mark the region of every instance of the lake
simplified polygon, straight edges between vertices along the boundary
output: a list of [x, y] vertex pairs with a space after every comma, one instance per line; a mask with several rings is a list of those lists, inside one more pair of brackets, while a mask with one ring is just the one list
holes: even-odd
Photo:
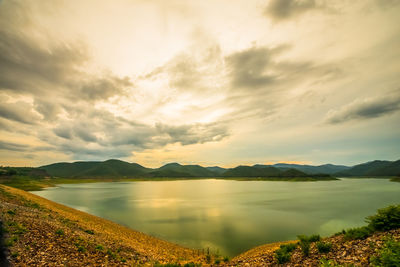
[[271, 242], [296, 239], [299, 234], [319, 234], [325, 237], [346, 228], [364, 225], [364, 218], [375, 213], [378, 208], [400, 203], [400, 183], [391, 182], [386, 179], [346, 179], [335, 181], [307, 182], [247, 181], [221, 180], [215, 179], [164, 181], [121, 182], [74, 184], [65, 184], [32, 193], [48, 199], [124, 225], [136, 230], [191, 248], [209, 248], [213, 251], [231, 257], [259, 245]]

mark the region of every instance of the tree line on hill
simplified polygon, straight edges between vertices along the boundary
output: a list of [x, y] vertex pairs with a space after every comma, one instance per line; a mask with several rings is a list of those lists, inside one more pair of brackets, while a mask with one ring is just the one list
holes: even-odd
[[394, 176], [400, 176], [400, 160], [394, 161], [373, 161], [357, 165], [351, 167], [347, 166], [328, 164], [316, 166], [308, 165], [277, 163], [273, 165], [264, 165], [258, 164], [251, 166], [239, 166], [232, 168], [224, 168], [216, 166], [210, 167], [203, 167], [199, 165], [182, 165], [178, 163], [170, 163], [158, 168], [147, 168], [136, 163], [131, 163], [119, 160], [112, 159], [105, 161], [81, 161], [70, 163], [56, 163], [35, 168], [17, 167], [0, 167], [0, 176], [5, 176], [18, 175], [43, 177], [48, 176], [66, 178], [193, 178], [197, 177], [202, 178], [210, 177], [235, 178], [306, 178], [327, 180], [336, 177], [371, 177]]

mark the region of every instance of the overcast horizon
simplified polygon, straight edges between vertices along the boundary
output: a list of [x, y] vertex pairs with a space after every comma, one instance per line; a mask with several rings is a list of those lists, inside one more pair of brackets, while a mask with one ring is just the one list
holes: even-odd
[[170, 162], [208, 166], [234, 167], [238, 165], [271, 164], [281, 162], [318, 165], [329, 163], [349, 166], [373, 160], [398, 160], [400, 156], [400, 0], [364, 0], [346, 1], [309, 0], [231, 1], [222, 0], [206, 1], [161, 0], [73, 1], [22, 1], [0, 0], [0, 165], [21, 166], [39, 166], [57, 162], [104, 160], [112, 158], [138, 163], [147, 167], [157, 167]]

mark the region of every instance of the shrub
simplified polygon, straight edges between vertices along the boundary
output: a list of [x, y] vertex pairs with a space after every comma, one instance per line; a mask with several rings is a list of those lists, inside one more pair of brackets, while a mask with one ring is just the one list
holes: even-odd
[[300, 240], [299, 243], [300, 246], [303, 254], [304, 256], [308, 256], [309, 255], [310, 245], [313, 242], [319, 241], [322, 238], [318, 235], [313, 235], [309, 236], [303, 235], [299, 235], [298, 238]]
[[384, 231], [399, 228], [400, 226], [400, 205], [395, 205], [397, 206], [391, 206], [381, 209], [378, 210], [376, 215], [366, 217], [366, 221], [370, 224], [369, 225], [373, 230]]
[[219, 265], [221, 261], [219, 260], [221, 259], [216, 259], [214, 263], [217, 265]]
[[229, 260], [229, 256], [228, 258], [227, 256], [223, 258], [224, 263], [225, 262], [228, 262]]
[[296, 249], [297, 245], [296, 243], [291, 243], [287, 244], [284, 244], [280, 246], [280, 249], [284, 249], [289, 252], [291, 252]]
[[385, 242], [385, 246], [380, 250], [379, 249], [378, 255], [371, 258], [371, 264], [374, 266], [400, 266], [400, 241], [395, 241], [392, 239], [390, 239]]
[[301, 250], [304, 256], [308, 256], [309, 254], [310, 246], [310, 242], [306, 241], [302, 241], [300, 242], [299, 243], [299, 244], [301, 248]]
[[282, 264], [290, 261], [291, 257], [291, 253], [297, 246], [297, 244], [293, 243], [289, 243], [291, 244], [285, 244], [281, 245], [279, 249], [275, 251], [275, 257], [280, 265], [281, 264]]
[[331, 250], [332, 246], [332, 244], [327, 242], [321, 242], [321, 241], [316, 243], [317, 248], [320, 253], [327, 253]]
[[346, 240], [363, 239], [364, 239], [371, 235], [372, 231], [368, 226], [365, 226], [361, 227], [348, 229], [344, 235], [344, 237]]
[[290, 261], [291, 257], [291, 253], [287, 251], [284, 249], [279, 249], [275, 251], [275, 255], [274, 255], [277, 260], [279, 264], [282, 264]]
[[95, 249], [98, 250], [103, 250], [104, 249], [102, 245], [98, 244], [99, 245], [96, 245]]
[[320, 235], [314, 235], [308, 236], [304, 235], [301, 235], [297, 236], [301, 243], [302, 242], [308, 242], [310, 243], [318, 241], [321, 239]]

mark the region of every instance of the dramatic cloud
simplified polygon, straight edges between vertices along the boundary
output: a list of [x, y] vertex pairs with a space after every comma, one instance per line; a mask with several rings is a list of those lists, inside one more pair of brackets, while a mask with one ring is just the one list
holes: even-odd
[[400, 110], [400, 97], [397, 93], [397, 95], [391, 96], [378, 97], [374, 98], [359, 99], [337, 110], [333, 110], [328, 113], [326, 120], [328, 123], [335, 124], [341, 123], [352, 120], [362, 120], [381, 117], [395, 112]]
[[270, 84], [277, 78], [274, 74], [265, 73], [267, 65], [272, 64], [271, 59], [271, 55], [275, 52], [266, 48], [253, 48], [241, 52], [235, 53], [227, 57], [228, 66], [230, 66], [232, 70], [231, 74], [232, 78], [232, 85], [234, 88], [239, 87], [252, 88], [256, 88]]
[[288, 19], [294, 17], [311, 10], [315, 9], [319, 7], [315, 0], [270, 0], [265, 10], [265, 14], [273, 19], [277, 21], [282, 20]]
[[0, 139], [0, 150], [19, 151], [17, 152], [24, 151], [25, 151], [29, 149], [30, 148], [29, 146], [15, 143], [8, 142], [2, 141]]
[[14, 103], [0, 102], [0, 117], [14, 121], [23, 123], [28, 124], [37, 124], [37, 123], [40, 118], [38, 114], [34, 113], [34, 112], [31, 105], [25, 102], [16, 102]]
[[[364, 148], [335, 145], [336, 151], [329, 150], [333, 145], [340, 143], [339, 136], [351, 140], [358, 127], [370, 126], [375, 131], [361, 131], [365, 136], [356, 140], [395, 140], [390, 144], [382, 145], [381, 153], [395, 158], [394, 143], [400, 143], [398, 122], [399, 96], [388, 91], [398, 86], [400, 27], [397, 22], [400, 6], [398, 0], [337, 1], [315, 0], [272, 0], [261, 3], [257, 0], [235, 1], [227, 5], [225, 1], [186, 1], [171, 5], [158, 0], [106, 1], [98, 0], [76, 1], [25, 1], [9, 0], [0, 2], [0, 159], [6, 164], [22, 163], [40, 165], [51, 161], [120, 159], [142, 161], [151, 166], [169, 161], [204, 162], [226, 165], [264, 162], [271, 158], [298, 161], [316, 159], [334, 162], [347, 152], [351, 160], [364, 161], [366, 156], [374, 153], [360, 153]], [[317, 153], [315, 140], [325, 140]], [[368, 123], [344, 124], [351, 120], [363, 120]], [[382, 125], [395, 125], [387, 132]], [[7, 151], [17, 152], [10, 158]]]

